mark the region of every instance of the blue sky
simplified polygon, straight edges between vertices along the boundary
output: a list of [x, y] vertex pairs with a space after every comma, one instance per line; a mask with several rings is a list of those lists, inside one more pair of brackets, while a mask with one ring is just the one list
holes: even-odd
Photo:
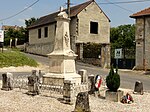
[[[114, 27], [125, 24], [132, 24], [134, 23], [134, 19], [130, 18], [129, 16], [134, 13], [144, 9], [150, 7], [150, 1], [146, 2], [137, 3], [125, 4], [119, 4], [119, 7], [115, 5], [113, 4], [100, 4], [103, 3], [111, 2], [115, 2], [122, 1], [120, 2], [127, 1], [136, 1], [134, 0], [95, 0], [110, 19], [111, 21], [111, 27]], [[30, 19], [28, 18], [34, 17], [38, 18], [45, 15], [49, 14], [53, 12], [58, 11], [60, 6], [65, 6], [65, 2], [66, 4], [67, 0], [38, 0], [40, 1], [27, 10], [20, 14], [12, 18], [2, 21], [0, 21], [0, 26], [3, 25], [12, 25], [25, 26], [24, 21], [26, 19]], [[0, 0], [1, 1], [0, 14], [0, 20], [6, 18], [15, 14], [27, 7], [36, 1], [37, 0]], [[88, 0], [70, 0], [72, 4], [73, 5], [71, 6], [76, 5], [84, 2]], [[120, 7], [127, 9], [128, 10], [125, 10], [121, 8]]]

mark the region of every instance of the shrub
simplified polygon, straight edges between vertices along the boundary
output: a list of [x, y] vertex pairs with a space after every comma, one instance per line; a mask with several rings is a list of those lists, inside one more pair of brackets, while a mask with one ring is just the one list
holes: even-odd
[[100, 54], [101, 56], [101, 44], [93, 43], [85, 43], [87, 44], [83, 44], [83, 57], [86, 58], [98, 58], [99, 56]]
[[109, 74], [106, 78], [106, 84], [108, 88], [110, 91], [117, 92], [118, 89], [120, 85], [120, 77], [118, 73], [118, 69], [116, 66], [116, 72], [114, 72], [114, 69], [112, 65], [109, 73]]

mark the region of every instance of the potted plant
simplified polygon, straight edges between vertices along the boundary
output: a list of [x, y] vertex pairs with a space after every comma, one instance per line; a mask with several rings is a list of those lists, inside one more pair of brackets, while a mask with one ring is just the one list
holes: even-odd
[[118, 90], [118, 89], [120, 85], [120, 77], [118, 73], [118, 69], [117, 66], [115, 72], [113, 66], [114, 65], [112, 65], [109, 73], [107, 77], [106, 78], [106, 84], [108, 88], [108, 90], [106, 92], [106, 99], [114, 101], [118, 101], [117, 102], [121, 100], [121, 98], [123, 95], [123, 91]]

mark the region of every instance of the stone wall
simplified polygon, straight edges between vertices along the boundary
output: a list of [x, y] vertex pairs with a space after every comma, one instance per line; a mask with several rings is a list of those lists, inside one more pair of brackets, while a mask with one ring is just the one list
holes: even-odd
[[[40, 27], [34, 28], [36, 29], [30, 29], [29, 32], [29, 44], [32, 44], [30, 45], [35, 44], [39, 44], [43, 43], [54, 42], [55, 33], [57, 33], [55, 31], [56, 23], [54, 23]], [[44, 37], [44, 28], [47, 27], [48, 27], [48, 37]], [[38, 29], [41, 29], [41, 38], [38, 38]]]
[[143, 58], [144, 60], [143, 53], [143, 46], [144, 42], [143, 44], [144, 40], [144, 34], [143, 36], [144, 32], [144, 23], [143, 19], [140, 18], [136, 20], [136, 33], [135, 37], [136, 43], [136, 69], [143, 69]]
[[145, 69], [149, 69], [150, 71], [150, 17], [147, 17], [145, 20]]
[[[79, 13], [77, 17], [78, 17], [79, 21], [78, 28], [78, 33], [77, 42], [81, 42], [88, 43], [86, 42], [102, 43], [110, 43], [110, 24], [108, 19], [102, 11], [97, 5], [97, 4], [93, 2], [94, 3], [92, 3]], [[90, 31], [90, 22], [98, 22], [98, 34], [91, 34]]]
[[135, 69], [146, 69], [144, 70], [150, 69], [150, 57], [149, 59], [150, 51], [149, 52], [150, 44], [150, 31], [149, 33], [150, 29], [150, 17], [147, 17], [143, 18], [137, 18], [136, 21], [136, 33], [135, 37], [136, 43], [136, 64]]
[[[30, 29], [29, 32], [29, 44], [26, 45], [25, 50], [25, 51], [30, 53], [42, 55], [46, 55], [51, 52], [53, 51], [54, 45], [54, 41], [55, 33], [56, 33], [55, 31], [56, 23], [51, 23], [53, 24], [42, 26], [44, 27], [39, 27], [34, 29]], [[44, 37], [44, 28], [47, 27], [48, 27], [48, 37]], [[38, 38], [38, 29], [41, 29], [41, 38]]]
[[47, 56], [47, 54], [53, 51], [54, 43], [52, 43], [48, 42], [50, 43], [45, 43], [37, 44], [27, 45], [26, 48], [26, 52], [36, 54]]

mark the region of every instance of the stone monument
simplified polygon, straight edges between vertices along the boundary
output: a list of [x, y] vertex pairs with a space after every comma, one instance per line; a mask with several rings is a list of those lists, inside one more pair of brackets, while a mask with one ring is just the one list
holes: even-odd
[[68, 16], [66, 12], [63, 12], [62, 9], [56, 18], [57, 22], [56, 34], [55, 37], [54, 49], [52, 53], [48, 54], [48, 56], [50, 60], [49, 69], [49, 73], [43, 76], [43, 83], [47, 84], [62, 85], [64, 81], [65, 80], [74, 79], [76, 80], [76, 84], [80, 84], [81, 82], [81, 77], [80, 75], [76, 73], [75, 63], [75, 59], [77, 55], [71, 50], [70, 43], [70, 37], [69, 26], [70, 18], [68, 18]]

